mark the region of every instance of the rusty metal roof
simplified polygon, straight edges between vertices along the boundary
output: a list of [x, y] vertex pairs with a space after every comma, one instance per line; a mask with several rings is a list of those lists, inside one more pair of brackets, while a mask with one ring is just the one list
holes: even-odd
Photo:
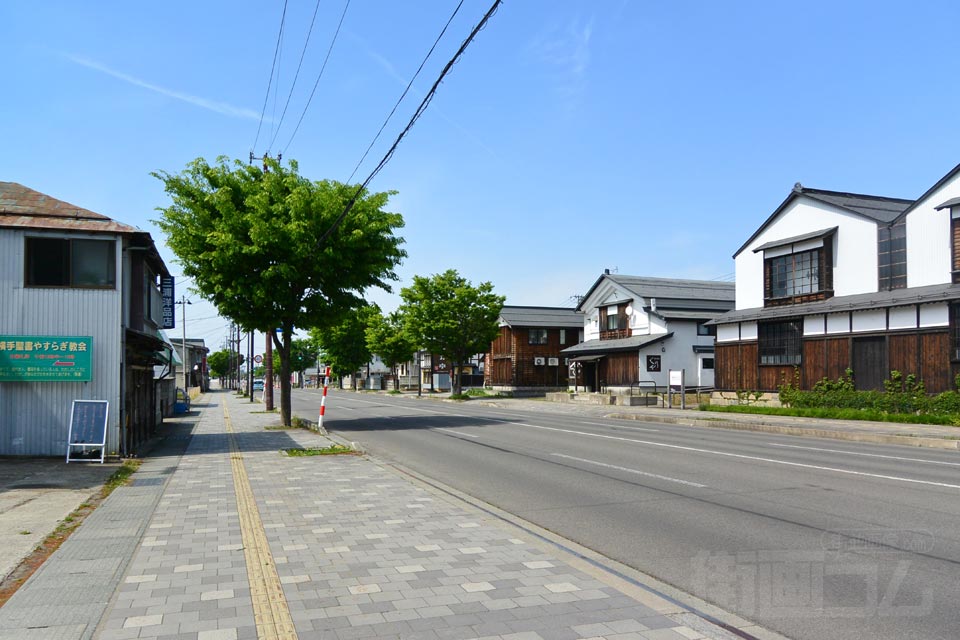
[[47, 195], [26, 187], [17, 183], [0, 181], [0, 226], [43, 229], [64, 229], [78, 231], [116, 233], [135, 233], [140, 231], [134, 227], [118, 222], [108, 217]]

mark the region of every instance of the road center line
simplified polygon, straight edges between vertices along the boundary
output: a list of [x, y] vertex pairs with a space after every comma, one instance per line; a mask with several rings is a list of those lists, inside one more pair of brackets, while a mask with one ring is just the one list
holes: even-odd
[[799, 463], [769, 458], [704, 449], [607, 435], [535, 425], [517, 422], [506, 422], [509, 424], [531, 428], [613, 440], [654, 446], [672, 449], [690, 451], [740, 459], [744, 459], [796, 467], [822, 470], [852, 475], [949, 488], [960, 489], [960, 485], [922, 480], [911, 478], [870, 473], [832, 467]]
[[839, 453], [849, 455], [899, 460], [951, 466], [960, 466], [960, 463], [928, 460], [906, 457], [877, 454], [830, 449], [826, 448], [810, 447], [773, 443], [767, 443], [769, 446], [798, 449]]
[[468, 434], [460, 432], [450, 429], [436, 427], [431, 429], [435, 431], [441, 431], [453, 434], [460, 436], [471, 438], [478, 438], [481, 436]]
[[551, 453], [552, 456], [576, 461], [639, 475], [701, 488], [706, 488], [707, 485], [675, 478], [610, 464], [576, 457], [558, 453]]
[[638, 431], [653, 432], [659, 432], [659, 429], [646, 428], [623, 425], [616, 424], [589, 422], [584, 422], [580, 423], [593, 426], [609, 427], [608, 428], [614, 427], [622, 429], [626, 429]]

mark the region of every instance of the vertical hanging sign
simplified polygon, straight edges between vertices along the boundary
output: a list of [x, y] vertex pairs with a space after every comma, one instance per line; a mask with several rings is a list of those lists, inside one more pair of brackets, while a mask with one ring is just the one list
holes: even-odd
[[161, 276], [160, 282], [162, 305], [162, 329], [170, 329], [175, 328], [174, 297], [174, 278], [171, 276]]

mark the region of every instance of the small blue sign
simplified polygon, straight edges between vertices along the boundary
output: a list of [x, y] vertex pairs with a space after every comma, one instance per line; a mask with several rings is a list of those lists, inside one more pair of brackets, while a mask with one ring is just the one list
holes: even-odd
[[160, 283], [162, 303], [162, 315], [161, 322], [162, 324], [161, 329], [170, 329], [175, 328], [174, 297], [174, 278], [171, 276], [161, 276]]

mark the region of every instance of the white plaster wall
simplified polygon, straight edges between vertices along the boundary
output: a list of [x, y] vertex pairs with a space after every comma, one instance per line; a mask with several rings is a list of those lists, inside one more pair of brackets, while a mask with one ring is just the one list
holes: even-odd
[[[686, 369], [686, 385], [696, 387], [699, 362], [698, 354], [693, 351], [693, 344], [712, 344], [712, 337], [697, 336], [696, 329], [696, 322], [674, 320], [669, 329], [675, 334], [670, 338], [639, 350], [639, 377], [641, 381], [652, 380], [663, 390], [669, 382], [669, 370]], [[662, 356], [662, 371], [658, 373], [651, 373], [646, 371], [646, 358], [648, 354]]]
[[851, 317], [852, 321], [852, 332], [882, 331], [886, 330], [886, 309], [879, 310], [871, 310], [859, 312], [854, 312]]
[[733, 323], [729, 324], [717, 325], [717, 342], [729, 342], [738, 341], [740, 336], [739, 327], [739, 323]]
[[940, 327], [949, 325], [949, 312], [947, 303], [934, 303], [936, 304], [921, 305], [919, 323], [920, 328]]
[[850, 332], [850, 320], [849, 313], [843, 312], [845, 313], [827, 314], [827, 334], [847, 333]]
[[599, 310], [593, 309], [585, 314], [584, 327], [584, 340], [599, 339]]
[[904, 307], [894, 307], [889, 310], [889, 330], [906, 329], [913, 329], [917, 328], [917, 311], [916, 306], [908, 306]]
[[750, 322], [743, 322], [740, 326], [740, 336], [741, 340], [754, 340], [758, 339], [757, 321], [752, 321]]
[[803, 319], [804, 323], [803, 332], [805, 336], [822, 335], [825, 333], [825, 316], [822, 314], [806, 316]]
[[647, 333], [651, 335], [657, 335], [666, 333], [670, 330], [672, 330], [672, 326], [678, 322], [675, 319], [672, 323], [661, 317], [654, 315], [650, 315], [649, 318], [650, 322], [649, 329]]
[[951, 282], [951, 258], [950, 213], [948, 209], [937, 211], [933, 208], [949, 199], [960, 196], [960, 173], [925, 198], [907, 216], [907, 275], [908, 287], [947, 283]]
[[763, 252], [754, 253], [753, 248], [772, 241], [833, 227], [839, 227], [835, 237], [833, 278], [835, 295], [840, 296], [877, 291], [877, 242], [876, 223], [861, 217], [849, 214], [831, 206], [802, 197], [795, 199], [756, 239], [735, 257], [736, 285], [736, 310], [763, 307]]

